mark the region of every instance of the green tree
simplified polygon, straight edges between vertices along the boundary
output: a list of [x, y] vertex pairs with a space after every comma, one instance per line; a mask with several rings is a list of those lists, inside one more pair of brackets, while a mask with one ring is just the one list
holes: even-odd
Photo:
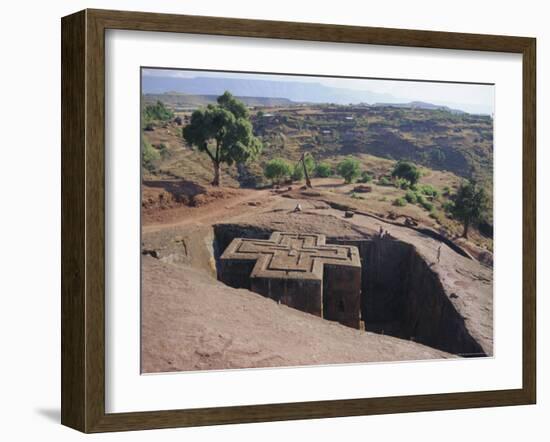
[[463, 234], [464, 239], [468, 237], [469, 228], [472, 222], [479, 221], [487, 208], [488, 199], [485, 190], [474, 181], [468, 181], [461, 184], [454, 198], [454, 205], [451, 209], [454, 217], [462, 222], [464, 227]]
[[[267, 162], [264, 168], [264, 173], [265, 177], [271, 180], [273, 184], [278, 184], [284, 179], [288, 177], [292, 174], [293, 170], [292, 166], [285, 160], [281, 158], [276, 158]], [[298, 165], [301, 167], [301, 164]]]
[[309, 178], [313, 173], [316, 166], [313, 157], [309, 154], [305, 153], [303, 157], [304, 157], [303, 162], [301, 158], [293, 167], [292, 176], [293, 181], [299, 181], [303, 180], [306, 173], [307, 172]]
[[327, 163], [323, 162], [319, 163], [318, 163], [315, 169], [315, 173], [317, 177], [325, 178], [330, 177], [333, 173], [333, 171], [331, 165]]
[[420, 171], [413, 163], [406, 161], [401, 160], [396, 163], [392, 172], [392, 177], [396, 177], [405, 179], [409, 181], [413, 185], [417, 183], [420, 177]]
[[315, 162], [310, 153], [304, 152], [301, 156], [299, 163], [301, 163], [306, 182], [306, 186], [310, 188], [312, 187], [311, 180], [310, 182], [310, 177], [315, 167]]
[[360, 174], [360, 164], [358, 160], [352, 157], [348, 157], [339, 163], [337, 167], [337, 171], [339, 175], [343, 177], [346, 183], [350, 183], [354, 181]]
[[254, 136], [249, 113], [245, 105], [227, 91], [217, 99], [217, 105], [211, 105], [193, 112], [190, 123], [182, 131], [184, 140], [208, 155], [212, 162], [214, 170], [214, 178], [211, 185], [220, 186], [220, 167], [222, 163], [230, 165], [234, 163], [244, 163], [257, 157], [262, 149], [261, 141]]

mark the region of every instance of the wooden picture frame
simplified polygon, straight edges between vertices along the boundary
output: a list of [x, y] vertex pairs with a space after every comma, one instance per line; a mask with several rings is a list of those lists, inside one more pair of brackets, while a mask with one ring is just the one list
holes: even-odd
[[[62, 18], [62, 383], [62, 424], [86, 432], [97, 432], [317, 418], [529, 404], [536, 401], [536, 222], [536, 42], [533, 38], [301, 23], [98, 10], [85, 10]], [[107, 414], [105, 411], [105, 143], [105, 33], [106, 29], [153, 31], [315, 41], [516, 53], [522, 55], [523, 71], [523, 382], [519, 389], [276, 404]]]

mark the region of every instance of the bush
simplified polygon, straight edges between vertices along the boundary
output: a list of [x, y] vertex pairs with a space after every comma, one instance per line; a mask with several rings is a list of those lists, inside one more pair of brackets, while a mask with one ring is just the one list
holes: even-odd
[[439, 194], [439, 191], [431, 185], [427, 184], [425, 185], [421, 185], [419, 189], [421, 193], [427, 196], [430, 196], [434, 198], [437, 198]]
[[395, 177], [403, 178], [407, 180], [412, 184], [416, 184], [421, 176], [419, 169], [412, 163], [405, 161], [400, 160], [396, 164], [392, 172], [392, 176]]
[[142, 150], [141, 155], [142, 153], [142, 167], [151, 172], [154, 168], [153, 162], [159, 159], [160, 155], [158, 151], [149, 143], [142, 138], [141, 140]]
[[454, 209], [454, 202], [449, 200], [449, 201], [444, 202], [442, 205], [443, 210], [448, 213], [452, 213]]
[[429, 211], [429, 212], [433, 210], [434, 207], [432, 203], [428, 201], [421, 195], [419, 195], [418, 198], [418, 202], [425, 210]]
[[160, 143], [160, 144], [158, 147], [158, 151], [162, 159], [165, 159], [170, 157], [170, 152], [167, 147], [164, 143]]
[[304, 158], [304, 162], [309, 176], [311, 177], [312, 176], [314, 171], [315, 171], [316, 165], [314, 160], [311, 154], [306, 154]]
[[302, 165], [300, 161], [293, 166], [292, 175], [292, 180], [295, 181], [299, 181], [303, 180], [304, 176], [303, 166]]
[[405, 195], [405, 198], [409, 203], [414, 204], [417, 202], [417, 197], [416, 193], [410, 190], [408, 190]]
[[383, 176], [378, 181], [378, 185], [385, 186], [391, 186], [392, 184], [392, 183], [387, 177]]
[[164, 103], [159, 100], [153, 105], [147, 105], [144, 110], [144, 117], [146, 121], [155, 120], [159, 120], [163, 121], [170, 120], [174, 118], [174, 113], [164, 105]]
[[338, 164], [337, 170], [339, 175], [343, 177], [346, 183], [351, 183], [359, 176], [360, 172], [360, 165], [359, 161], [354, 158], [350, 157], [344, 160]]
[[394, 206], [403, 207], [407, 205], [407, 200], [404, 198], [398, 198], [394, 200], [393, 203]]
[[276, 184], [288, 177], [292, 174], [293, 170], [291, 165], [285, 160], [281, 158], [277, 158], [271, 160], [267, 162], [264, 168], [264, 173], [265, 177], [271, 180], [273, 184]]
[[409, 189], [410, 185], [410, 182], [407, 180], [403, 178], [397, 178], [394, 180], [394, 184], [396, 188], [402, 189], [404, 190]]
[[315, 169], [315, 173], [317, 177], [325, 178], [330, 177], [333, 173], [332, 167], [327, 163], [318, 163]]
[[368, 171], [364, 171], [361, 173], [361, 177], [359, 181], [362, 183], [368, 183], [372, 181], [373, 177]]

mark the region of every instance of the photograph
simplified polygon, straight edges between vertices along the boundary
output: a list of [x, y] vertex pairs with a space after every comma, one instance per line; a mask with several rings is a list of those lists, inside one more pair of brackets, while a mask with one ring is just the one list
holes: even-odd
[[141, 374], [174, 372], [481, 358], [493, 357], [493, 168], [494, 84], [248, 72], [214, 71], [142, 66], [140, 99], [141, 181]]

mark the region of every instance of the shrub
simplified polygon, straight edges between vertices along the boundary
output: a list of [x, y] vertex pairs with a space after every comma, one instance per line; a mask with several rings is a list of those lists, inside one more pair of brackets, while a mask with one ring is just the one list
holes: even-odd
[[271, 160], [267, 162], [264, 168], [264, 173], [265, 177], [271, 180], [273, 184], [275, 184], [290, 176], [292, 172], [292, 166], [285, 160], [281, 158], [277, 158]]
[[338, 164], [337, 170], [339, 175], [343, 177], [346, 183], [350, 183], [354, 181], [358, 177], [360, 173], [360, 165], [359, 161], [354, 158], [350, 157], [344, 160]]
[[392, 172], [392, 176], [395, 177], [403, 178], [407, 180], [412, 184], [416, 184], [420, 177], [420, 171], [413, 163], [406, 161], [401, 160], [396, 163]]
[[292, 175], [292, 180], [295, 181], [299, 181], [303, 180], [304, 176], [303, 166], [302, 165], [300, 161], [293, 166]]
[[142, 158], [142, 167], [151, 172], [154, 168], [153, 162], [159, 159], [160, 155], [158, 151], [149, 143], [142, 138], [141, 140]]
[[410, 190], [408, 190], [405, 195], [405, 198], [409, 203], [414, 204], [417, 202], [417, 197], [416, 193]]
[[164, 143], [160, 143], [159, 147], [158, 145], [158, 150], [162, 159], [165, 159], [170, 157], [170, 152], [167, 147]]
[[304, 158], [305, 167], [306, 167], [309, 176], [311, 177], [316, 167], [315, 161], [311, 155], [312, 154], [306, 154]]
[[364, 171], [361, 173], [361, 177], [359, 181], [362, 183], [367, 183], [372, 181], [373, 177], [368, 171]]
[[404, 198], [396, 198], [393, 202], [393, 204], [394, 206], [403, 207], [407, 205], [407, 200]]
[[365, 198], [365, 197], [360, 195], [355, 192], [354, 192], [350, 194], [351, 198], [356, 199], [360, 199], [364, 200]]
[[383, 176], [378, 180], [378, 185], [385, 186], [391, 186], [392, 184], [392, 183], [387, 177]]
[[174, 118], [174, 114], [171, 110], [166, 107], [162, 101], [158, 100], [155, 104], [147, 105], [144, 110], [144, 116], [146, 121], [155, 120], [159, 120], [163, 121], [170, 120]]
[[394, 181], [394, 183], [395, 187], [401, 189], [405, 190], [409, 188], [410, 186], [410, 182], [407, 180], [403, 178], [396, 178]]
[[317, 177], [325, 178], [330, 177], [333, 173], [332, 167], [327, 163], [322, 163], [324, 162], [317, 164], [316, 168], [315, 169], [315, 173]]
[[430, 212], [431, 211], [432, 211], [434, 207], [432, 203], [428, 201], [424, 198], [418, 200], [419, 204], [426, 210]]
[[452, 213], [454, 209], [455, 206], [453, 201], [449, 200], [450, 201], [445, 201], [442, 205], [443, 210], [448, 213]]
[[437, 198], [439, 194], [439, 191], [431, 185], [427, 184], [419, 186], [419, 189], [421, 193], [427, 196], [430, 196], [434, 198]]
[[442, 190], [442, 195], [445, 196], [450, 196], [451, 188], [450, 190], [449, 186], [444, 186]]

